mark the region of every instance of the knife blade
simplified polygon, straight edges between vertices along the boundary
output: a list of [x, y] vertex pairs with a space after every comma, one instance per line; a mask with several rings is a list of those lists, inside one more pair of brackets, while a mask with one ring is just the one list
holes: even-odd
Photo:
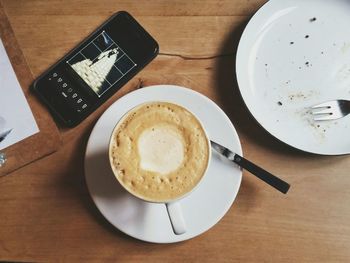
[[281, 192], [285, 194], [289, 191], [290, 185], [286, 182], [279, 178], [262, 168], [250, 161], [244, 158], [238, 154], [223, 146], [213, 141], [210, 141], [213, 149], [225, 157], [229, 160], [235, 163], [241, 167], [241, 168], [245, 169], [260, 179]]

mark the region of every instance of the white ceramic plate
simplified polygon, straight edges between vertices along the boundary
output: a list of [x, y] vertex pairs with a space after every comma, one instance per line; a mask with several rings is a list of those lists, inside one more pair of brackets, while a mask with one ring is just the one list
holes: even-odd
[[350, 116], [335, 121], [319, 122], [314, 122], [309, 110], [310, 106], [329, 100], [341, 98], [350, 100], [350, 0], [270, 0], [255, 14], [248, 24], [241, 38], [237, 52], [236, 71], [240, 91], [249, 110], [255, 118], [267, 131], [280, 140], [296, 148], [309, 152], [329, 155], [350, 153]]
[[108, 152], [108, 144], [114, 126], [125, 113], [137, 105], [149, 101], [166, 101], [176, 103], [189, 109], [201, 120], [210, 138], [232, 149], [238, 153], [242, 154], [239, 138], [230, 120], [216, 104], [206, 97], [197, 92], [182, 87], [166, 85], [158, 85], [145, 88], [132, 92], [115, 102], [101, 117], [96, 124], [89, 138], [85, 158], [85, 175], [90, 194], [97, 207], [109, 222], [124, 233], [141, 240], [159, 243], [169, 243], [181, 241], [197, 236], [214, 226], [225, 214], [231, 206], [239, 190], [242, 173], [238, 167], [213, 152], [208, 170], [200, 185], [188, 196], [180, 201], [188, 230], [185, 234], [179, 235], [174, 234], [168, 217], [165, 205], [146, 203], [132, 196], [123, 189], [116, 180], [109, 165]]

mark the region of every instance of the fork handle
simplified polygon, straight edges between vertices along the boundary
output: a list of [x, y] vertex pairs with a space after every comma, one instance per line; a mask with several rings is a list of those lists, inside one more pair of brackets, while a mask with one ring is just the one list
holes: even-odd
[[275, 176], [269, 172], [253, 163], [248, 160], [237, 154], [235, 154], [233, 161], [241, 167], [245, 169], [260, 179], [281, 192], [285, 194], [287, 193], [290, 187], [290, 185], [286, 182], [279, 178]]
[[350, 100], [340, 100], [339, 104], [341, 108], [343, 108], [346, 112], [350, 112]]

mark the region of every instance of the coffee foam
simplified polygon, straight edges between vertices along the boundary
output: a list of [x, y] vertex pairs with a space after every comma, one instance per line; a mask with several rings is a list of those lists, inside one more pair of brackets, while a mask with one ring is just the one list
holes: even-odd
[[138, 142], [138, 150], [140, 158], [140, 168], [147, 171], [158, 173], [164, 175], [174, 171], [180, 167], [184, 158], [184, 147], [181, 134], [171, 128], [164, 125], [157, 125], [141, 133]]
[[193, 189], [204, 175], [209, 159], [209, 144], [204, 130], [197, 118], [180, 106], [171, 103], [161, 102], [155, 102], [139, 105], [123, 117], [114, 130], [110, 145], [110, 157], [112, 168], [117, 179], [128, 191], [144, 200], [158, 202], [163, 202], [177, 199]]

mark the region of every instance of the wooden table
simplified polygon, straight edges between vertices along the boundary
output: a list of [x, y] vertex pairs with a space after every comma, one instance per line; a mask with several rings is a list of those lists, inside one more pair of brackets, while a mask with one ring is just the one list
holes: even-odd
[[[74, 46], [97, 26], [117, 10], [128, 10], [159, 41], [161, 55], [118, 93], [78, 127], [71, 129], [61, 128], [63, 144], [59, 151], [0, 179], [0, 259], [18, 261], [67, 261], [71, 262], [90, 261], [138, 262], [339, 262], [350, 262], [350, 156], [325, 157], [299, 152], [279, 142], [258, 126], [249, 114], [239, 94], [234, 75], [234, 57], [239, 37], [250, 16], [263, 4], [265, 0], [150, 1], [113, 1], [103, 0], [51, 1], [1, 0], [33, 75], [37, 76]], [[142, 242], [126, 236], [108, 223], [93, 204], [86, 187], [83, 168], [84, 152], [89, 135], [95, 122], [107, 107], [118, 98], [137, 87], [141, 80], [144, 85], [157, 82], [180, 84], [193, 88], [217, 102], [226, 112], [238, 131], [245, 155], [291, 183], [292, 187], [288, 195], [282, 195], [244, 171], [243, 181], [237, 199], [225, 217], [209, 231], [191, 240], [177, 244], [161, 245]]]

